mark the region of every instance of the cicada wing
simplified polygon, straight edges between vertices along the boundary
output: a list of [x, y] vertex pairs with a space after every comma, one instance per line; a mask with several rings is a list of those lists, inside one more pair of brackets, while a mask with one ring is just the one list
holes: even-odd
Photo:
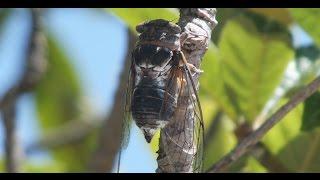
[[124, 115], [122, 123], [122, 132], [121, 143], [121, 147], [123, 150], [127, 148], [129, 142], [130, 130], [132, 122], [131, 103], [134, 86], [135, 76], [134, 65], [135, 64], [131, 63], [127, 80], [127, 85], [124, 96], [125, 97], [124, 106], [123, 104], [124, 110]]
[[203, 164], [203, 151], [204, 141], [203, 143], [204, 137], [204, 126], [202, 110], [197, 90], [190, 71], [186, 65], [184, 67], [184, 72], [186, 79], [187, 85], [185, 86], [188, 92], [189, 96], [189, 102], [191, 102], [194, 116], [193, 127], [193, 142], [196, 147], [196, 151], [194, 155], [194, 160], [192, 165], [193, 167], [193, 171], [196, 172], [202, 172]]
[[119, 173], [120, 168], [120, 164], [122, 151], [126, 149], [129, 143], [130, 131], [131, 126], [132, 122], [131, 103], [132, 95], [134, 87], [135, 73], [132, 60], [129, 68], [128, 78], [127, 79], [126, 88], [124, 92], [125, 93], [123, 97], [125, 97], [123, 102], [122, 102], [124, 110], [123, 118], [121, 123], [122, 127], [121, 139], [117, 165], [117, 172]]
[[203, 121], [200, 103], [197, 93], [190, 71], [185, 67], [181, 67], [175, 71], [177, 71], [176, 75], [178, 80], [182, 83], [180, 93], [179, 91], [178, 105], [173, 118], [169, 124], [161, 131], [160, 147], [158, 161], [161, 167], [158, 170], [158, 172], [202, 172], [203, 142]]

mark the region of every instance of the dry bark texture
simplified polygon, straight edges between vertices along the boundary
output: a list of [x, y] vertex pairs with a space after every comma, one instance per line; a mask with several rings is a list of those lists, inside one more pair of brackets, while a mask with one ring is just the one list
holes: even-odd
[[[202, 142], [195, 142], [195, 135], [203, 136], [194, 132], [199, 132], [194, 128], [201, 128], [195, 122], [194, 106], [192, 100], [188, 91], [183, 91], [182, 95], [179, 98], [176, 111], [173, 117], [170, 121], [161, 131], [157, 162], [158, 162], [158, 169], [155, 171], [159, 173], [178, 172], [201, 172], [201, 159], [194, 158], [196, 154], [202, 154], [202, 150], [201, 146], [197, 146], [197, 144]], [[211, 33], [213, 29], [217, 24], [215, 17], [216, 13], [216, 8], [182, 8], [180, 11], [180, 18], [178, 24], [182, 30], [180, 44], [181, 42], [181, 49], [189, 63], [193, 64], [196, 68], [200, 67], [201, 60], [207, 49], [211, 38]], [[198, 92], [199, 84], [199, 74], [196, 74], [192, 77]], [[185, 86], [183, 89], [192, 89], [190, 81]], [[195, 97], [194, 91], [192, 96]]]

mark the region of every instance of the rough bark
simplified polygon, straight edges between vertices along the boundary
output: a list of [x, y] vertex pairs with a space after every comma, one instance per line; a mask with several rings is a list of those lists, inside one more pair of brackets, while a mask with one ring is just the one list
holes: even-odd
[[[173, 118], [170, 121], [161, 131], [157, 162], [158, 162], [158, 169], [155, 171], [159, 173], [178, 172], [199, 172], [200, 169], [195, 170], [192, 166], [195, 160], [193, 156], [197, 153], [202, 153], [202, 149], [198, 149], [193, 140], [194, 136], [194, 128], [199, 128], [193, 126], [195, 120], [192, 101], [190, 99], [190, 95], [186, 90], [179, 98], [177, 108]], [[193, 64], [196, 68], [200, 67], [201, 60], [207, 49], [211, 38], [211, 33], [213, 29], [217, 24], [215, 17], [217, 11], [213, 8], [182, 8], [180, 11], [180, 18], [178, 24], [182, 28], [181, 41], [181, 49], [189, 63]], [[197, 73], [193, 78], [194, 83], [198, 91], [199, 83], [199, 76]], [[189, 81], [184, 89], [192, 89], [190, 81]], [[185, 146], [186, 143], [193, 147]], [[196, 96], [193, 93], [192, 96]]]

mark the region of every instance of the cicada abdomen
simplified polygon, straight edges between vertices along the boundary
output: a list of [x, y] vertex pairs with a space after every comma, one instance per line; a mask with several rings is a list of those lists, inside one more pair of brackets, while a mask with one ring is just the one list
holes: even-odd
[[178, 76], [174, 70], [178, 67], [179, 62], [180, 38], [180, 34], [181, 30], [179, 26], [162, 19], [158, 19], [143, 23], [137, 26], [136, 30], [140, 33], [137, 45], [133, 52], [133, 64], [132, 68], [134, 81], [133, 88], [133, 92], [131, 102], [131, 108], [132, 116], [138, 127], [143, 131], [146, 141], [150, 142], [157, 129], [165, 126], [173, 115], [177, 104], [179, 89]]

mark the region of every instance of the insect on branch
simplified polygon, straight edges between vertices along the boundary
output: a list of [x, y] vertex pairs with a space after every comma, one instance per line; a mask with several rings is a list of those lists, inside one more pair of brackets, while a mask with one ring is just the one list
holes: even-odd
[[180, 18], [178, 24], [182, 30], [180, 39], [182, 60], [186, 66], [187, 71], [185, 71], [186, 82], [183, 88], [186, 90], [179, 98], [176, 111], [173, 117], [168, 124], [161, 130], [158, 157], [158, 167], [157, 172], [202, 172], [203, 150], [203, 137], [204, 135], [202, 115], [199, 99], [197, 95], [199, 86], [199, 82], [198, 80], [201, 73], [200, 66], [201, 60], [208, 48], [211, 37], [211, 32], [217, 24], [215, 17], [216, 15], [216, 8], [180, 8]]

